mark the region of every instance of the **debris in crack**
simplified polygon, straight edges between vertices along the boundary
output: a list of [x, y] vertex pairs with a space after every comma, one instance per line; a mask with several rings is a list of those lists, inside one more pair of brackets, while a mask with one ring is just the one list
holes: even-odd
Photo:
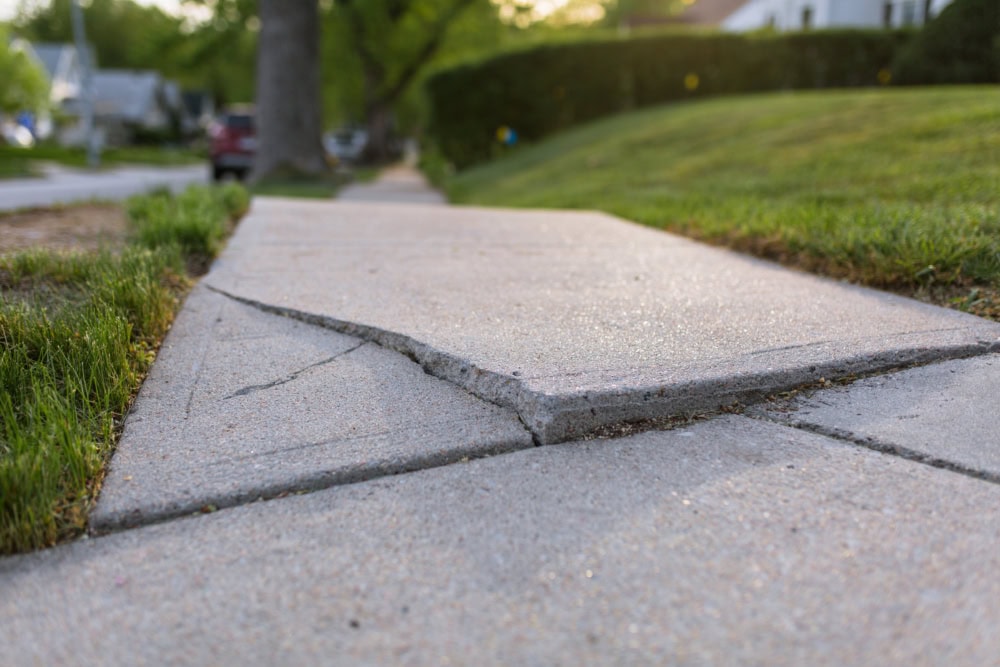
[[338, 354], [305, 367], [288, 375], [288, 376], [272, 382], [260, 385], [251, 385], [243, 388], [224, 398], [226, 400], [269, 389], [286, 384], [295, 380], [303, 374], [315, 368], [326, 365], [354, 351], [367, 344], [367, 340], [361, 342]]

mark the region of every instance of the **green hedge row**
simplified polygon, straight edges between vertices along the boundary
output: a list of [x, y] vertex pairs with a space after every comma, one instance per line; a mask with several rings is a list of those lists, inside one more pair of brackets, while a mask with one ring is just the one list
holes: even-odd
[[521, 140], [534, 141], [576, 124], [629, 109], [700, 96], [774, 90], [878, 85], [886, 83], [894, 56], [912, 34], [900, 32], [843, 30], [767, 36], [674, 34], [547, 45], [441, 71], [429, 80], [427, 88], [431, 106], [429, 133], [444, 157], [460, 168], [488, 159], [501, 149], [496, 133], [501, 126], [514, 129]]
[[900, 83], [917, 84], [1000, 83], [1000, 0], [957, 0], [949, 5], [908, 44], [902, 50], [894, 64], [895, 80]]

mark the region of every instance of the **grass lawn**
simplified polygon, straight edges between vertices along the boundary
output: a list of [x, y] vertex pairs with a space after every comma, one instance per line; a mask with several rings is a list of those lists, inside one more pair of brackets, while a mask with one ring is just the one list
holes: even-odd
[[931, 287], [969, 292], [974, 285], [994, 292], [1000, 285], [1000, 86], [834, 91], [730, 97], [634, 112], [588, 125], [445, 179], [451, 201], [486, 205], [599, 209], [646, 224], [734, 248], [835, 277], [906, 292]]
[[300, 198], [332, 199], [344, 185], [351, 183], [365, 183], [375, 180], [380, 172], [380, 168], [372, 167], [351, 168], [347, 173], [337, 171], [321, 177], [313, 179], [294, 178], [270, 180], [250, 186], [251, 194], [255, 195]]
[[201, 267], [219, 250], [233, 218], [247, 208], [248, 194], [236, 185], [222, 188], [193, 188], [176, 197], [164, 193], [132, 199], [128, 206], [134, 240], [120, 252], [64, 253], [37, 250], [0, 255], [0, 554], [32, 550], [78, 534], [85, 528], [87, 513], [99, 490], [104, 467], [113, 449], [125, 413], [190, 281], [189, 267]]
[[271, 181], [251, 186], [250, 190], [253, 195], [314, 199], [329, 199], [333, 198], [340, 186], [330, 181], [300, 181]]
[[[37, 162], [55, 162], [66, 166], [83, 168], [87, 167], [87, 158], [85, 149], [67, 148], [51, 145], [41, 145], [28, 149], [0, 145], [0, 178], [10, 178], [37, 175]], [[207, 163], [207, 158], [196, 151], [181, 148], [137, 147], [110, 148], [101, 152], [101, 166], [106, 167], [117, 166], [125, 164], [140, 164], [162, 166], [174, 166]]]

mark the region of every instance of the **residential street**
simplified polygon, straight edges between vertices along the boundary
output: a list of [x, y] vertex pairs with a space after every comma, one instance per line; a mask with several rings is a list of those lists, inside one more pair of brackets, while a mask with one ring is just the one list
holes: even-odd
[[35, 178], [0, 180], [0, 210], [14, 210], [24, 208], [49, 206], [87, 200], [122, 200], [134, 194], [145, 192], [155, 188], [166, 187], [177, 192], [191, 184], [208, 182], [209, 173], [206, 164], [178, 167], [132, 166], [111, 168], [93, 173], [87, 171], [54, 166], [49, 168], [44, 178]]

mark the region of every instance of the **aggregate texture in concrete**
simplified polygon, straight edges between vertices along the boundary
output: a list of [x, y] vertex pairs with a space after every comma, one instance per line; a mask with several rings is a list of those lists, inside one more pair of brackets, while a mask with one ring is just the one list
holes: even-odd
[[249, 505], [70, 544], [37, 554], [0, 559], [0, 648], [5, 664], [139, 665], [144, 664], [421, 665], [939, 665], [979, 667], [995, 663], [1000, 647], [1000, 552], [996, 548], [1000, 514], [982, 510], [1000, 504], [1000, 486], [779, 425], [730, 416], [671, 431], [540, 448]]
[[954, 360], [863, 379], [850, 385], [828, 389], [796, 397], [790, 402], [763, 408], [764, 415], [797, 427], [802, 427], [852, 440], [869, 446], [1000, 482], [1000, 432], [997, 427], [1000, 416], [1000, 355], [989, 355], [965, 360]]
[[188, 299], [132, 409], [90, 523], [98, 531], [136, 525], [214, 507], [223, 507], [286, 493], [357, 481], [532, 446], [531, 436], [511, 411], [483, 402], [451, 384], [427, 375], [417, 364], [395, 352], [332, 331], [253, 309], [199, 287]]
[[811, 382], [1000, 349], [1000, 324], [895, 296], [814, 277], [596, 213], [296, 201], [258, 198], [207, 283], [222, 291], [255, 304], [315, 321], [403, 352], [419, 361], [428, 372], [450, 381], [491, 402], [515, 409], [541, 443], [561, 442], [617, 424], [705, 410]]

